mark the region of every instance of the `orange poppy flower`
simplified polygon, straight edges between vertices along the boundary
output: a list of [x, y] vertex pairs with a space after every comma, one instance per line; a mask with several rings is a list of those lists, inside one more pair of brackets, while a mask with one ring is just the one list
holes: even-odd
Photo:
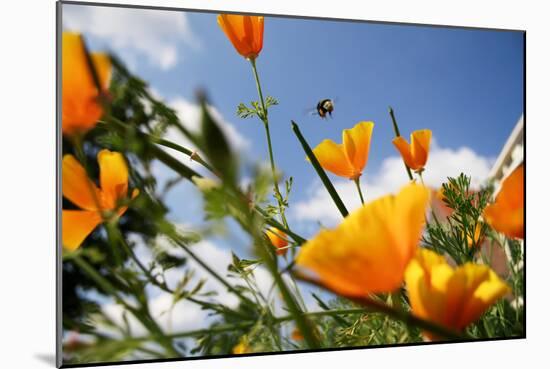
[[351, 129], [345, 129], [342, 133], [342, 144], [336, 144], [334, 141], [327, 139], [321, 142], [318, 146], [313, 149], [313, 152], [322, 167], [327, 170], [339, 176], [354, 180], [360, 177], [364, 168], [367, 163], [374, 122], [360, 122]]
[[220, 14], [217, 18], [218, 23], [239, 54], [248, 59], [255, 59], [259, 54], [263, 46], [264, 16], [250, 16], [238, 15]]
[[[98, 160], [100, 171], [100, 188], [90, 179], [81, 164], [71, 154], [63, 156], [62, 169], [62, 178], [63, 196], [82, 209], [80, 210], [62, 210], [62, 232], [63, 246], [70, 251], [76, 250], [87, 236], [108, 216], [113, 216], [109, 212], [115, 213], [118, 218], [126, 211], [127, 206], [119, 206], [120, 202], [126, 199], [128, 195], [128, 169], [122, 154], [105, 150], [101, 150], [98, 155]], [[138, 188], [132, 191], [132, 198], [136, 197], [139, 192]]]
[[320, 284], [341, 295], [351, 297], [364, 297], [371, 293], [392, 292], [400, 286], [403, 280], [405, 268], [416, 252], [425, 222], [425, 214], [429, 199], [429, 191], [423, 186], [411, 183], [405, 187], [396, 195], [388, 195], [378, 199], [356, 210], [344, 219], [341, 224], [334, 229], [322, 231], [302, 246], [296, 258], [297, 265], [310, 270], [318, 276]]
[[[87, 61], [84, 43], [81, 35], [77, 33], [64, 32], [62, 42], [62, 130], [64, 134], [71, 135], [85, 132], [94, 127], [103, 114], [103, 109], [99, 101], [100, 93], [95, 84]], [[111, 72], [111, 63], [107, 54], [101, 53], [92, 53], [90, 56], [102, 89], [106, 90], [109, 84]]]
[[428, 159], [429, 149], [432, 134], [431, 130], [424, 129], [422, 130], [418, 130], [411, 133], [411, 143], [409, 144], [406, 139], [400, 136], [393, 139], [393, 143], [400, 153], [406, 165], [411, 169], [418, 172], [422, 171], [424, 168]]
[[266, 234], [272, 244], [276, 249], [277, 255], [285, 255], [288, 249], [286, 247], [288, 244], [287, 236], [280, 230], [276, 228], [272, 227], [266, 232]]
[[[495, 302], [509, 292], [509, 288], [488, 266], [472, 263], [466, 263], [454, 269], [447, 263], [444, 257], [428, 249], [419, 249], [415, 257], [409, 264], [405, 273], [405, 279], [410, 302], [414, 315], [457, 331], [461, 331], [476, 320]], [[429, 338], [437, 338], [428, 333], [424, 334]]]
[[513, 238], [524, 238], [524, 164], [522, 163], [505, 179], [503, 180], [501, 188], [496, 197], [496, 201], [492, 204], [486, 207], [484, 211], [484, 218], [495, 230]]

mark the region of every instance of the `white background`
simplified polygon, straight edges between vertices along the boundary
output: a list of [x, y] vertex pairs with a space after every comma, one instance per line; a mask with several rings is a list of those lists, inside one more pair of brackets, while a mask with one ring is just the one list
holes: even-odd
[[[522, 29], [527, 30], [527, 195], [527, 279], [527, 340], [346, 351], [322, 353], [134, 365], [126, 368], [255, 368], [308, 367], [333, 368], [338, 366], [367, 367], [447, 368], [482, 367], [517, 368], [523, 364], [548, 362], [547, 355], [550, 307], [548, 303], [550, 247], [547, 236], [548, 220], [548, 143], [550, 120], [549, 68], [550, 58], [548, 10], [543, 9], [544, 1], [394, 0], [370, 4], [366, 1], [350, 0], [322, 1], [300, 0], [255, 1], [249, 0], [187, 1], [183, 0], [131, 1], [116, 0], [121, 3], [333, 17], [453, 25]], [[55, 66], [55, 4], [53, 0], [3, 1], [0, 22], [1, 52], [0, 63], [0, 235], [0, 368], [38, 368], [54, 366], [55, 338], [55, 154], [54, 106]]]

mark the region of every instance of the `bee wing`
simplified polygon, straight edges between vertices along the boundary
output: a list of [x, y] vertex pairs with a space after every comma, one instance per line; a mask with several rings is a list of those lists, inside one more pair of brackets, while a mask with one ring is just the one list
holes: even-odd
[[319, 115], [317, 109], [315, 108], [309, 108], [304, 110], [303, 115], [311, 116], [315, 116]]

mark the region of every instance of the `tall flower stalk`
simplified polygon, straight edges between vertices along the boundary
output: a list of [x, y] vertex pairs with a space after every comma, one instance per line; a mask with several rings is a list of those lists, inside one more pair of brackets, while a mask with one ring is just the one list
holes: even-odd
[[261, 106], [261, 111], [258, 115], [263, 124], [265, 131], [271, 170], [272, 171], [275, 195], [276, 199], [277, 199], [281, 220], [286, 228], [289, 228], [285, 215], [285, 206], [283, 202], [283, 197], [279, 188], [274, 157], [268, 118], [268, 110], [263, 95], [255, 58], [251, 58], [250, 60], [256, 84], [259, 99]]

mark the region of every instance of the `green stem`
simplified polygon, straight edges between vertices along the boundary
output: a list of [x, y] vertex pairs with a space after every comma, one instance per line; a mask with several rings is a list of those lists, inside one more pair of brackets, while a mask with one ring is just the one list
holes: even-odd
[[364, 199], [361, 188], [360, 183], [360, 177], [356, 177], [358, 178], [354, 179], [354, 184], [355, 182], [360, 198], [361, 202], [364, 206]]
[[312, 164], [317, 173], [332, 199], [343, 217], [345, 217], [349, 214], [346, 208], [328, 177], [315, 156], [311, 148], [303, 136], [300, 130], [298, 125], [292, 120], [292, 129], [300, 142], [309, 160]]
[[153, 136], [147, 135], [154, 142], [160, 145], [173, 149], [182, 153], [190, 157], [192, 160], [197, 162], [207, 169], [212, 173], [217, 175], [214, 169], [206, 162], [194, 151], [188, 149], [182, 146], [167, 140], [158, 138], [154, 138]]
[[[390, 105], [389, 109], [389, 113], [392, 120], [395, 136], [395, 137], [399, 137], [401, 136], [400, 133], [392, 107]], [[404, 163], [408, 176], [411, 181], [413, 180], [413, 176], [411, 171], [409, 167]]]
[[259, 98], [262, 108], [262, 113], [260, 117], [264, 125], [268, 147], [269, 158], [273, 177], [274, 187], [276, 194], [281, 219], [285, 227], [289, 228], [285, 215], [284, 205], [282, 202], [282, 195], [279, 188], [273, 152], [268, 119], [268, 111], [266, 107], [257, 70], [256, 63], [254, 58], [250, 59], [258, 93]]

